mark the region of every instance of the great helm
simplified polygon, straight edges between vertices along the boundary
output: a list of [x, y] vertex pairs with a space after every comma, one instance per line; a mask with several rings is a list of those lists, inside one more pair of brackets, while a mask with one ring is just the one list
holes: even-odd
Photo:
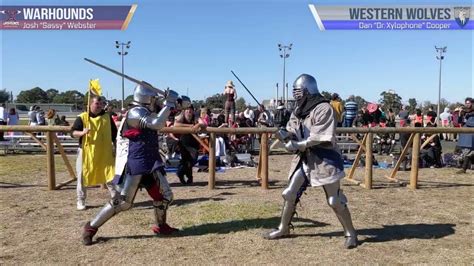
[[316, 79], [312, 76], [308, 74], [301, 74], [295, 81], [293, 85], [293, 96], [295, 100], [297, 100], [301, 99], [304, 95], [309, 94], [319, 94], [319, 91], [317, 85]]
[[153, 103], [154, 101], [154, 97], [157, 96], [156, 91], [153, 89], [149, 87], [139, 84], [135, 87], [133, 97], [134, 102], [145, 105], [149, 105]]

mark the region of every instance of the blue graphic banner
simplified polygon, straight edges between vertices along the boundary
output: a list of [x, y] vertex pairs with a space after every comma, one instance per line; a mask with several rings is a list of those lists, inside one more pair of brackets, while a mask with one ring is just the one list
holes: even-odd
[[474, 22], [470, 19], [471, 13], [474, 8], [471, 6], [318, 6], [310, 4], [309, 8], [320, 30], [474, 30]]

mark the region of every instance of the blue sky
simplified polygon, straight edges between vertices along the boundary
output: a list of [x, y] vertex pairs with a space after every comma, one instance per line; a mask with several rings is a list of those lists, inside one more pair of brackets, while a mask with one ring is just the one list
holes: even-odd
[[[121, 62], [114, 45], [115, 40], [132, 41], [132, 46], [125, 58], [125, 72], [162, 88], [169, 87], [185, 95], [188, 88], [191, 99], [201, 99], [222, 91], [226, 80], [234, 79], [239, 95], [252, 102], [251, 98], [229, 72], [233, 69], [258, 99], [268, 99], [275, 96], [275, 83], [282, 83], [282, 60], [279, 56], [277, 43], [293, 43], [293, 49], [287, 63], [287, 81], [291, 87], [293, 81], [300, 73], [309, 73], [317, 78], [320, 89], [338, 93], [344, 98], [352, 94], [360, 95], [370, 101], [376, 101], [383, 90], [393, 89], [406, 101], [410, 98], [416, 98], [419, 102], [425, 100], [438, 101], [438, 66], [434, 45], [449, 47], [443, 63], [442, 97], [452, 101], [462, 101], [467, 96], [473, 96], [473, 31], [319, 31], [307, 4], [394, 4], [387, 1], [233, 1], [106, 1], [82, 1], [80, 5], [104, 5], [139, 4], [127, 31], [1, 31], [1, 67], [0, 86], [16, 94], [22, 90], [38, 86], [44, 89], [55, 88], [61, 91], [76, 89], [85, 91], [90, 78], [99, 78], [105, 93], [111, 98], [121, 98], [121, 79], [84, 61], [84, 56], [120, 70]], [[77, 1], [13, 1], [3, 0], [3, 5], [77, 5]], [[134, 84], [126, 81], [125, 86], [126, 95], [132, 93]], [[418, 1], [414, 4], [445, 4], [445, 1]], [[397, 5], [414, 3], [411, 1], [396, 1]], [[468, 1], [459, 3], [473, 5]]]

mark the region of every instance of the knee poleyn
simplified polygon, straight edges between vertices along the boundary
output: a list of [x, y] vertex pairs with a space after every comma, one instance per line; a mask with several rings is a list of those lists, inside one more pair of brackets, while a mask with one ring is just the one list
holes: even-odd
[[130, 209], [132, 207], [132, 203], [125, 201], [122, 199], [115, 199], [111, 201], [111, 205], [112, 205], [116, 213]]
[[294, 195], [289, 188], [288, 188], [284, 190], [282, 194], [283, 199], [289, 202], [295, 202], [296, 200], [296, 195]]
[[343, 195], [342, 192], [337, 196], [332, 196], [327, 199], [328, 203], [328, 205], [332, 208], [336, 210], [342, 210], [346, 208], [347, 200], [347, 199], [344, 194]]

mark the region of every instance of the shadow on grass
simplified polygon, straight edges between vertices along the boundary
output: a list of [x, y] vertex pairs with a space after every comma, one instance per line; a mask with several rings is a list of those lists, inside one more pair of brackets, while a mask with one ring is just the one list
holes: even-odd
[[[210, 234], [227, 234], [233, 232], [245, 231], [246, 230], [258, 228], [268, 229], [272, 229], [277, 227], [280, 221], [280, 217], [273, 217], [271, 218], [258, 218], [241, 220], [229, 221], [218, 223], [211, 223], [182, 228], [179, 232], [178, 232], [170, 236], [162, 236], [168, 238], [173, 237], [200, 236]], [[304, 223], [303, 225], [299, 224], [295, 224], [295, 228], [310, 227], [320, 227], [327, 226], [327, 223], [320, 222], [309, 219], [301, 218], [295, 218], [295, 222]], [[134, 235], [132, 236], [102, 237], [97, 237], [97, 242], [105, 242], [112, 239], [142, 239], [158, 237], [154, 235]]]
[[439, 188], [458, 187], [467, 187], [474, 186], [474, 184], [460, 183], [441, 182], [437, 181], [431, 181], [419, 180], [418, 183], [418, 188]]
[[[359, 244], [366, 243], [375, 243], [393, 241], [408, 239], [426, 239], [426, 240], [442, 238], [451, 235], [455, 233], [455, 224], [403, 224], [401, 225], [383, 225], [383, 228], [363, 229], [356, 230], [359, 236], [367, 236], [367, 238], [363, 240], [359, 240]], [[343, 236], [343, 231], [337, 232], [300, 235], [298, 236], [311, 236], [328, 237]]]
[[0, 188], [4, 189], [9, 188], [21, 188], [38, 187], [47, 187], [47, 185], [42, 185], [24, 184], [13, 183], [5, 182], [0, 182]]
[[[420, 189], [435, 189], [455, 187], [469, 187], [474, 186], [474, 184], [465, 183], [445, 182], [433, 181], [429, 181], [419, 180], [417, 184], [419, 190]], [[372, 185], [372, 189], [385, 189], [394, 188], [405, 187], [409, 186], [410, 181], [408, 180], [400, 180], [400, 183], [392, 182], [377, 182]], [[344, 186], [357, 186], [359, 185], [346, 183], [345, 182]], [[363, 180], [359, 180], [359, 181], [363, 183]]]
[[[220, 186], [216, 189], [225, 189], [241, 187], [258, 187], [262, 185], [256, 180], [254, 179], [252, 180], [217, 180], [216, 182], [216, 186]], [[182, 184], [178, 182], [174, 182], [169, 185], [172, 187], [207, 187], [209, 182], [205, 181], [196, 181], [198, 182], [193, 182], [193, 184]], [[269, 186], [276, 186], [277, 181], [270, 181], [268, 182]]]
[[[189, 204], [202, 202], [209, 201], [222, 201], [226, 199], [222, 198], [208, 197], [210, 198], [202, 198], [182, 199], [177, 199], [172, 202], [171, 207], [175, 207]], [[133, 207], [139, 209], [149, 209], [153, 208], [152, 201], [148, 200], [149, 201], [145, 201], [134, 203]]]

